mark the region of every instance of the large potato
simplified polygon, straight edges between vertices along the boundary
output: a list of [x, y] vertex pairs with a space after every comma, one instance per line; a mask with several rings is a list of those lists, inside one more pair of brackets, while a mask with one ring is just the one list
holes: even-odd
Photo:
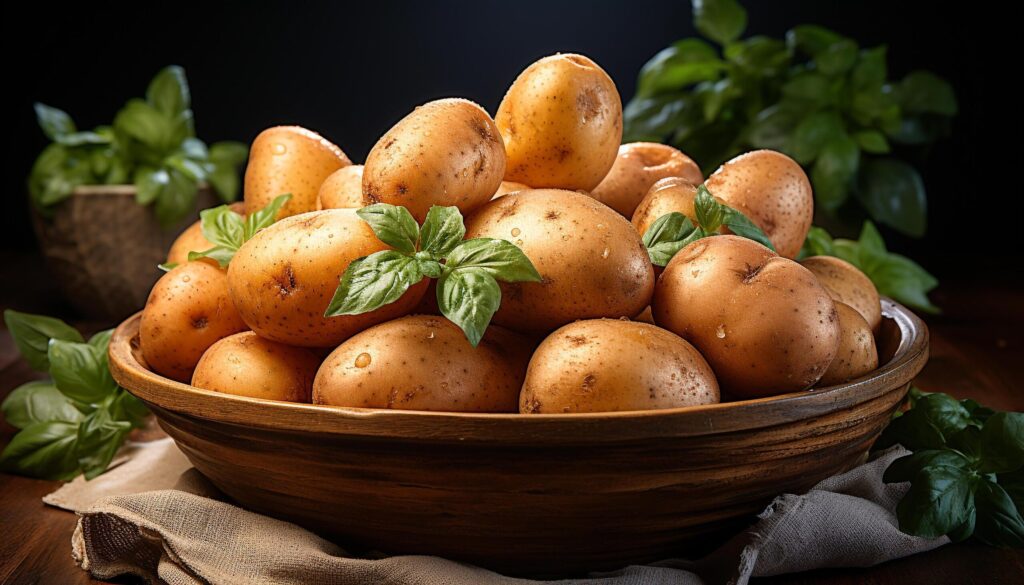
[[334, 172], [324, 181], [319, 190], [317, 198], [317, 209], [353, 208], [357, 209], [363, 207], [362, 188], [363, 165], [349, 165]]
[[217, 341], [203, 355], [193, 373], [192, 385], [204, 389], [225, 393], [264, 399], [307, 403], [311, 401], [312, 384], [321, 362], [320, 357], [313, 350], [289, 346], [264, 339], [250, 331], [236, 334]]
[[703, 175], [695, 162], [680, 151], [670, 146], [656, 143], [639, 142], [622, 145], [611, 169], [601, 183], [590, 192], [591, 196], [612, 208], [627, 218], [631, 218], [641, 201], [655, 182], [666, 177], [678, 177], [694, 185], [703, 183]]
[[738, 236], [724, 235], [701, 239], [683, 248], [667, 265], [656, 286], [652, 307], [655, 322], [694, 344], [711, 365], [724, 392], [740, 398], [750, 398], [808, 389], [821, 378], [836, 355], [841, 332], [833, 301], [811, 272], [793, 261], [780, 257], [759, 243]]
[[506, 168], [506, 157], [503, 143], [493, 120], [479, 105], [464, 99], [442, 99], [420, 106], [400, 121], [378, 140], [366, 159], [362, 182], [363, 200], [366, 205], [382, 202], [406, 207], [418, 221], [423, 221], [431, 206], [457, 206], [463, 214], [468, 214], [492, 198], [499, 187]]
[[343, 343], [327, 357], [316, 376], [313, 393], [313, 403], [337, 406], [459, 412], [515, 412], [530, 353], [530, 344], [518, 335], [494, 326], [489, 327], [477, 348], [472, 347], [461, 330], [444, 317], [417, 315], [383, 323], [356, 335]]
[[881, 309], [879, 295], [875, 286], [869, 277], [847, 261], [832, 256], [816, 256], [803, 259], [800, 263], [815, 275], [834, 300], [844, 303], [857, 310], [864, 318], [873, 331], [877, 329], [881, 321]]
[[531, 359], [519, 401], [520, 413], [567, 413], [623, 411], [673, 408], [719, 402], [719, 388], [711, 367], [692, 345], [673, 333], [649, 324], [618, 320], [601, 319], [575, 322], [558, 329], [542, 342]]
[[247, 214], [262, 209], [279, 195], [290, 193], [293, 197], [279, 210], [278, 219], [316, 209], [318, 191], [327, 177], [337, 170], [352, 163], [341, 149], [313, 131], [297, 126], [280, 126], [270, 128], [260, 133], [251, 145], [249, 158], [244, 177], [244, 200]]
[[495, 323], [518, 331], [546, 332], [576, 320], [605, 317], [634, 317], [649, 303], [653, 288], [653, 269], [645, 248], [631, 224], [608, 207], [583, 194], [555, 189], [536, 189], [513, 193], [492, 201], [468, 219], [466, 238], [486, 237], [507, 239], [522, 249], [543, 278], [542, 282], [501, 283], [502, 297], [501, 304], [493, 319]]
[[395, 302], [368, 313], [333, 317], [323, 317], [345, 270], [353, 260], [389, 248], [376, 238], [370, 227], [350, 209], [336, 209], [312, 212], [283, 219], [259, 232], [239, 249], [228, 268], [228, 281], [232, 298], [246, 324], [261, 337], [290, 345], [309, 347], [331, 347], [369, 326], [407, 314], [419, 302], [427, 283], [423, 280]]
[[140, 346], [143, 357], [152, 370], [173, 379], [186, 383], [191, 379], [194, 368], [205, 351], [218, 340], [247, 328], [229, 297], [227, 276], [223, 270], [203, 262], [189, 262], [173, 269], [160, 278], [151, 291], [141, 317], [140, 330]]
[[837, 354], [817, 385], [826, 386], [843, 383], [871, 372], [878, 367], [878, 354], [871, 328], [868, 323], [857, 310], [844, 303], [836, 301], [835, 304], [841, 332], [841, 336]]
[[[196, 221], [182, 232], [174, 241], [168, 253], [166, 263], [181, 264], [188, 262], [188, 254], [192, 251], [199, 252], [207, 250], [215, 246], [202, 234], [201, 221]], [[244, 215], [244, 203], [240, 202], [230, 204], [231, 211]], [[204, 258], [197, 260], [218, 266], [216, 261], [211, 258]]]
[[686, 179], [677, 177], [669, 177], [660, 180], [653, 184], [648, 192], [640, 202], [632, 216], [632, 223], [640, 235], [645, 234], [652, 224], [662, 216], [674, 212], [679, 212], [686, 216], [697, 226], [697, 220], [694, 204], [696, 196], [697, 186]]
[[779, 254], [787, 258], [796, 258], [803, 244], [813, 219], [813, 195], [810, 182], [800, 165], [784, 154], [768, 150], [758, 150], [741, 155], [727, 162], [708, 178], [705, 184], [711, 193], [718, 199], [743, 213], [763, 230]]
[[505, 179], [526, 184], [536, 188], [556, 188], [591, 191], [607, 175], [615, 160], [622, 134], [622, 111], [621, 100], [614, 83], [604, 70], [586, 56], [572, 54], [558, 54], [538, 60], [522, 72], [510, 87], [499, 107], [495, 120], [504, 139], [508, 162]]

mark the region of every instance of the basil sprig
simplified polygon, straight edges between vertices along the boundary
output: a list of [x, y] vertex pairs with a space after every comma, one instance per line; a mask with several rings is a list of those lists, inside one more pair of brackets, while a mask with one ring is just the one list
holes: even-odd
[[81, 473], [89, 480], [103, 473], [131, 430], [143, 426], [148, 410], [140, 401], [115, 383], [109, 371], [107, 353], [111, 331], [99, 332], [86, 342], [78, 332], [58, 319], [6, 310], [3, 317], [18, 348], [33, 369], [50, 373], [50, 380], [29, 382], [11, 392], [0, 407], [8, 424], [20, 429], [0, 455], [0, 469], [34, 477], [61, 480], [69, 479]]
[[236, 142], [220, 142], [208, 146], [195, 135], [189, 88], [183, 68], [171, 65], [160, 71], [149, 84], [145, 99], [131, 99], [116, 115], [112, 124], [89, 131], [79, 131], [70, 116], [64, 111], [39, 103], [35, 105], [36, 118], [45, 135], [53, 141], [37, 158], [29, 178], [29, 189], [36, 208], [45, 216], [52, 214], [52, 206], [69, 197], [75, 188], [82, 185], [134, 184], [139, 205], [152, 205], [160, 224], [168, 227], [178, 222], [194, 208], [200, 183], [209, 183], [224, 202], [234, 201], [239, 191], [238, 169], [248, 156], [247, 146]]
[[[245, 216], [234, 211], [226, 204], [200, 212], [201, 231], [206, 239], [216, 246], [204, 251], [190, 251], [188, 255], [189, 261], [205, 258], [215, 259], [222, 268], [226, 267], [240, 247], [260, 230], [273, 224], [281, 207], [291, 198], [291, 194], [284, 194], [275, 198], [262, 209]], [[174, 268], [176, 263], [160, 264], [160, 268], [166, 271]]]
[[911, 487], [896, 507], [900, 530], [910, 534], [931, 538], [947, 535], [956, 542], [972, 537], [994, 546], [1024, 547], [1024, 412], [996, 412], [971, 400], [957, 400], [942, 393], [924, 393], [912, 388], [910, 396], [911, 409], [897, 414], [878, 441], [875, 447], [884, 447], [898, 443], [914, 452], [892, 462], [882, 477], [886, 483], [911, 482]]
[[487, 238], [463, 240], [466, 230], [459, 208], [432, 206], [421, 228], [405, 207], [383, 204], [375, 204], [358, 210], [357, 214], [368, 223], [378, 238], [394, 249], [381, 251], [353, 261], [343, 275], [325, 316], [352, 315], [370, 312], [397, 300], [412, 286], [427, 278], [437, 279], [437, 301], [442, 314], [461, 328], [472, 345], [477, 347], [502, 299], [498, 282], [538, 282], [542, 278], [523, 251], [506, 240]]
[[774, 251], [774, 247], [764, 232], [741, 212], [716, 200], [703, 184], [698, 186], [694, 204], [698, 225], [695, 226], [689, 218], [678, 212], [671, 212], [660, 217], [652, 223], [642, 238], [652, 263], [658, 266], [666, 266], [675, 254], [688, 244], [705, 237], [720, 234], [722, 228], [728, 228], [732, 233], [755, 241]]

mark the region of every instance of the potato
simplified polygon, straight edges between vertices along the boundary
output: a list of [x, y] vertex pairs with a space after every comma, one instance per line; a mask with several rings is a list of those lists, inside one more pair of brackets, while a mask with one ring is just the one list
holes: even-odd
[[653, 268], [640, 238], [629, 223], [614, 211], [586, 195], [563, 190], [535, 189], [511, 194], [490, 202], [467, 220], [467, 238], [487, 237], [507, 239], [522, 249], [543, 278], [543, 282], [501, 283], [502, 303], [492, 319], [495, 323], [522, 332], [548, 332], [575, 320], [604, 317], [634, 317], [649, 303], [654, 285]]
[[638, 142], [621, 145], [614, 163], [607, 175], [591, 192], [591, 196], [612, 208], [627, 218], [632, 217], [637, 207], [654, 183], [666, 177], [678, 177], [696, 186], [703, 182], [703, 175], [695, 162], [677, 149], [667, 145], [645, 142]]
[[804, 242], [813, 218], [813, 195], [810, 182], [800, 165], [784, 154], [768, 150], [758, 150], [741, 155], [727, 162], [708, 178], [705, 184], [711, 193], [721, 201], [743, 213], [763, 230], [780, 255], [791, 259], [797, 256]]
[[544, 340], [534, 353], [528, 368], [519, 403], [520, 412], [533, 414], [626, 411], [673, 408], [719, 402], [719, 387], [710, 366], [694, 347], [673, 333], [649, 324], [619, 320], [599, 319], [575, 322], [558, 329]]
[[521, 183], [509, 181], [502, 181], [498, 189], [492, 198], [492, 200], [501, 197], [510, 193], [528, 189], [530, 189], [530, 187]]
[[225, 393], [272, 400], [310, 403], [313, 381], [321, 362], [320, 356], [310, 349], [293, 347], [264, 339], [250, 331], [229, 336], [218, 341], [203, 354], [193, 374], [192, 385], [204, 389]]
[[426, 279], [414, 286], [395, 302], [368, 313], [333, 317], [323, 317], [345, 270], [353, 260], [389, 248], [376, 238], [369, 225], [348, 208], [311, 212], [286, 218], [260, 231], [239, 249], [228, 268], [228, 280], [231, 296], [243, 320], [261, 337], [290, 345], [308, 347], [332, 347], [358, 332], [378, 323], [407, 314], [419, 301], [426, 287]]
[[634, 321], [646, 323], [654, 325], [652, 310], [650, 306], [647, 306], [642, 312], [635, 316], [632, 320]]
[[336, 406], [458, 412], [515, 412], [530, 353], [529, 344], [519, 336], [491, 325], [476, 349], [470, 345], [462, 330], [443, 317], [418, 315], [386, 322], [359, 333], [343, 343], [327, 357], [317, 373], [313, 388], [313, 403]]
[[431, 206], [457, 206], [463, 214], [468, 214], [491, 199], [499, 187], [506, 168], [506, 155], [498, 130], [488, 113], [475, 103], [462, 99], [442, 99], [420, 106], [400, 121], [379, 139], [367, 157], [362, 180], [363, 201], [366, 205], [380, 202], [405, 206], [418, 221], [422, 222]]
[[660, 180], [653, 184], [648, 192], [642, 199], [634, 212], [631, 220], [638, 233], [643, 235], [657, 219], [669, 213], [678, 212], [688, 217], [697, 226], [697, 220], [694, 205], [697, 187], [686, 179], [678, 177], [669, 177]]
[[738, 398], [750, 398], [808, 389], [820, 379], [836, 355], [841, 333], [833, 301], [811, 272], [797, 263], [779, 256], [760, 244], [738, 236], [721, 235], [701, 239], [686, 246], [670, 261], [658, 281], [652, 303], [653, 319], [660, 326], [674, 332], [693, 344], [710, 363], [724, 392]]
[[[188, 255], [190, 251], [202, 252], [215, 246], [206, 239], [201, 230], [201, 221], [196, 221], [182, 232], [173, 243], [168, 253], [166, 263], [183, 264], [188, 262]], [[244, 214], [244, 203], [236, 202], [229, 205], [233, 212]], [[195, 261], [205, 262], [219, 267], [216, 261], [211, 258], [203, 258]]]
[[363, 202], [361, 185], [364, 165], [350, 165], [337, 170], [329, 176], [320, 187], [317, 198], [317, 209], [352, 208], [358, 209], [364, 206]]
[[819, 386], [828, 386], [843, 383], [871, 372], [878, 367], [878, 353], [870, 325], [857, 310], [842, 302], [835, 301], [836, 309], [841, 332], [841, 336], [837, 354], [818, 383]]
[[298, 126], [279, 126], [267, 129], [260, 133], [251, 145], [249, 158], [244, 177], [244, 199], [247, 214], [262, 209], [279, 195], [289, 193], [293, 196], [281, 209], [278, 214], [279, 219], [316, 209], [318, 190], [330, 174], [352, 163], [341, 149], [316, 133]]
[[867, 322], [872, 330], [877, 330], [881, 321], [881, 309], [879, 295], [873, 282], [860, 270], [848, 262], [839, 258], [827, 256], [815, 256], [803, 259], [800, 263], [813, 273], [835, 301], [842, 302], [857, 310]]
[[557, 188], [589, 191], [595, 188], [608, 173], [615, 161], [622, 135], [622, 105], [616, 86], [604, 70], [586, 56], [572, 54], [556, 54], [533, 63], [519, 75], [509, 89], [499, 107], [495, 120], [504, 140], [508, 161], [505, 179], [526, 184], [536, 188]]
[[141, 316], [140, 333], [140, 346], [143, 357], [152, 370], [170, 378], [186, 383], [191, 379], [193, 371], [204, 352], [218, 340], [246, 329], [246, 325], [235, 308], [228, 293], [228, 280], [224, 270], [203, 262], [188, 262], [173, 269], [162, 276], [153, 287]]

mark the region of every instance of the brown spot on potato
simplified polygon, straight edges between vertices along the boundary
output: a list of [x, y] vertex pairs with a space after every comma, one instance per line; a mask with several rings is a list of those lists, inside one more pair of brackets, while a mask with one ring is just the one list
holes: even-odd
[[584, 378], [581, 387], [584, 391], [589, 392], [592, 390], [597, 380], [596, 376], [592, 373], [587, 373]]
[[573, 347], [578, 347], [584, 345], [588, 342], [587, 337], [582, 335], [570, 335], [565, 337]]
[[281, 273], [272, 277], [278, 289], [278, 293], [281, 297], [285, 297], [293, 293], [297, 287], [297, 282], [294, 270], [291, 264], [287, 263]]
[[545, 219], [550, 220], [555, 220], [560, 219], [561, 213], [555, 210], [548, 210], [545, 214]]
[[200, 316], [192, 318], [192, 327], [196, 329], [201, 329], [205, 328], [208, 324], [208, 319], [204, 316]]

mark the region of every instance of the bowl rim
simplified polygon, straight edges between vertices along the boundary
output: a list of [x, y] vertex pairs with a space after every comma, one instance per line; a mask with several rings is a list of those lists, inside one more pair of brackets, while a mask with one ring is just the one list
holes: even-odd
[[883, 317], [893, 320], [900, 331], [900, 342], [891, 360], [866, 376], [839, 385], [755, 399], [670, 409], [597, 413], [549, 414], [431, 412], [330, 406], [276, 401], [215, 392], [168, 379], [145, 368], [133, 354], [141, 318], [141, 311], [122, 322], [113, 333], [109, 348], [109, 366], [117, 383], [158, 411], [158, 419], [165, 412], [241, 426], [300, 433], [355, 436], [370, 439], [407, 439], [416, 441], [467, 442], [526, 444], [616, 442], [668, 437], [692, 437], [755, 429], [796, 422], [855, 406], [894, 391], [902, 391], [928, 360], [929, 329], [918, 316], [895, 301], [881, 299]]

